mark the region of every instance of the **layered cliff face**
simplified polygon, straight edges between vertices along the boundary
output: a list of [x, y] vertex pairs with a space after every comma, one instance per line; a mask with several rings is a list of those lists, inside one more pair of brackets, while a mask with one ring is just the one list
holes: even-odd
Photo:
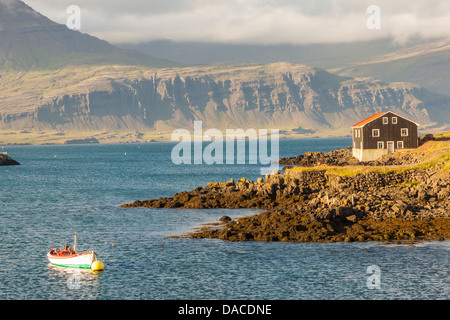
[[19, 73], [5, 73], [0, 79], [0, 129], [117, 130], [157, 131], [178, 128], [192, 128], [193, 120], [202, 120], [204, 128], [277, 128], [286, 130], [305, 129], [318, 132], [348, 127], [373, 113], [388, 110], [408, 117], [422, 124], [449, 123], [448, 111], [450, 104], [447, 98], [429, 92], [415, 85], [404, 83], [388, 83], [367, 79], [355, 79], [337, 76], [319, 69], [285, 63], [263, 65], [235, 65], [189, 68], [150, 69], [122, 66], [111, 66], [72, 68], [54, 71]]

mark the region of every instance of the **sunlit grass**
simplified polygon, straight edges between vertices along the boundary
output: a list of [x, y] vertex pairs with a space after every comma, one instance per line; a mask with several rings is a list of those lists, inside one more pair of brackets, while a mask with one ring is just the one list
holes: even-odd
[[297, 172], [307, 171], [324, 170], [326, 171], [326, 174], [330, 174], [349, 177], [354, 176], [358, 174], [363, 174], [371, 172], [387, 173], [395, 171], [389, 167], [363, 166], [317, 166], [315, 167], [293, 167], [286, 170]]
[[450, 144], [448, 143], [437, 141], [432, 141], [424, 148], [410, 151], [407, 153], [413, 153], [415, 152], [421, 156], [423, 160], [420, 164], [402, 165], [376, 166], [353, 165], [351, 166], [331, 166], [323, 165], [312, 167], [304, 167], [300, 166], [289, 168], [286, 171], [297, 172], [320, 170], [325, 170], [325, 173], [335, 175], [346, 177], [351, 177], [359, 174], [363, 174], [372, 172], [388, 174], [389, 173], [398, 173], [413, 170], [424, 170], [440, 164], [444, 164], [441, 171], [444, 172], [450, 169]]
[[435, 134], [434, 137], [438, 139], [446, 138], [450, 138], [450, 131], [446, 131], [448, 132], [444, 132], [437, 134]]

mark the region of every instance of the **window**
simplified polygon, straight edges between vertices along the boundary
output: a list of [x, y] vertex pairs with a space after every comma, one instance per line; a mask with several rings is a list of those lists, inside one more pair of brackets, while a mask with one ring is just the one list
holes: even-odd
[[382, 120], [383, 125], [384, 124], [388, 124], [389, 121], [387, 120], [389, 120], [388, 117], [383, 117]]
[[375, 137], [379, 137], [380, 135], [380, 130], [378, 129], [372, 129], [372, 136]]
[[401, 136], [408, 136], [408, 128], [402, 128], [401, 131]]
[[359, 128], [357, 131], [357, 136], [360, 137], [361, 137], [361, 131]]
[[384, 149], [384, 142], [382, 141], [378, 141], [377, 144], [377, 148], [380, 149]]
[[404, 146], [403, 141], [397, 141], [397, 147], [398, 149], [403, 148], [404, 148]]
[[392, 117], [392, 124], [397, 124], [397, 117]]

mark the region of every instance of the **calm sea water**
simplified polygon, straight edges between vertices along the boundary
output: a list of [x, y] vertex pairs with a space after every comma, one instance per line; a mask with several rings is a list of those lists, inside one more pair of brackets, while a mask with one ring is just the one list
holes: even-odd
[[[234, 217], [256, 213], [250, 210], [181, 210], [134, 208], [119, 208], [120, 203], [172, 195], [176, 192], [192, 189], [212, 181], [222, 181], [244, 177], [255, 179], [260, 176], [260, 165], [173, 165], [170, 156], [174, 143], [150, 143], [146, 144], [128, 144], [61, 146], [19, 146], [6, 148], [10, 155], [20, 162], [21, 166], [0, 167], [0, 299], [283, 299], [449, 299], [449, 242], [418, 243], [415, 247], [369, 243], [308, 244], [247, 242], [233, 243], [216, 240], [172, 239], [167, 236], [185, 233], [202, 224], [213, 222], [225, 214]], [[95, 274], [87, 270], [76, 270], [50, 266], [45, 256], [49, 248], [72, 244], [74, 232], [78, 232], [78, 251], [95, 250], [105, 266], [105, 272]], [[352, 143], [349, 138], [335, 139], [280, 140], [280, 157], [292, 156], [309, 151], [327, 151], [348, 146]], [[376, 274], [367, 273], [367, 268], [375, 265], [380, 269]]]

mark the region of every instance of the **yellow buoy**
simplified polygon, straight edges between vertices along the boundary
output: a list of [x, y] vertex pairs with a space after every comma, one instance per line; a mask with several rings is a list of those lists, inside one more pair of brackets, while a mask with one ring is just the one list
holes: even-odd
[[94, 272], [104, 271], [102, 270], [104, 270], [104, 266], [102, 262], [97, 260], [98, 261], [94, 261], [91, 266], [91, 270]]

